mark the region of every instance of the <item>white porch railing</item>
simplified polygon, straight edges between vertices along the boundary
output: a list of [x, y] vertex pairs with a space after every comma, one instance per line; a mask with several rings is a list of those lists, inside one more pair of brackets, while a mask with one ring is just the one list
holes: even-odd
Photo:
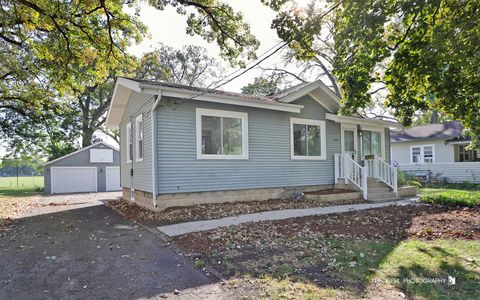
[[339, 178], [345, 179], [346, 183], [351, 182], [354, 184], [362, 191], [364, 199], [367, 199], [368, 191], [368, 181], [367, 168], [361, 166], [347, 154], [335, 154], [335, 183], [337, 183]]
[[368, 178], [374, 178], [387, 184], [395, 193], [398, 198], [398, 189], [397, 180], [398, 172], [397, 168], [390, 165], [380, 158], [376, 158], [372, 160], [364, 160], [364, 167], [361, 166], [347, 154], [335, 154], [334, 158], [335, 160], [335, 183], [337, 183], [339, 179], [344, 179], [346, 183], [351, 182], [357, 186], [363, 193], [364, 199], [367, 199], [368, 193]]
[[398, 182], [397, 178], [398, 174], [398, 170], [397, 167], [392, 166], [387, 163], [382, 159], [376, 157], [373, 161], [373, 166], [374, 170], [373, 173], [373, 177], [383, 182], [392, 188], [398, 198]]

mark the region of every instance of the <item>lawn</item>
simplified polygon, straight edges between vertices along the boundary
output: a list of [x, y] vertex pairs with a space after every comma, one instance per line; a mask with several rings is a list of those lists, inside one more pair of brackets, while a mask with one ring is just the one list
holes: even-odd
[[480, 204], [480, 190], [479, 186], [474, 186], [468, 185], [464, 187], [460, 184], [456, 184], [454, 185], [449, 185], [428, 187], [420, 189], [420, 199], [424, 202], [432, 204], [452, 205], [456, 205], [472, 207]]
[[18, 186], [17, 183], [17, 177], [0, 177], [0, 196], [16, 197], [27, 196], [42, 192], [44, 184], [44, 180], [43, 176], [29, 176], [27, 177], [18, 177]]
[[[459, 208], [423, 205], [411, 206], [392, 207], [324, 216], [309, 217], [267, 222], [251, 223], [175, 237], [173, 241], [193, 259], [198, 267], [212, 268], [221, 274], [234, 289], [238, 289], [241, 294], [253, 298], [276, 299], [311, 299], [330, 298], [355, 299], [360, 298], [391, 299], [480, 299], [480, 208]], [[456, 278], [454, 285], [449, 284], [449, 276]]]

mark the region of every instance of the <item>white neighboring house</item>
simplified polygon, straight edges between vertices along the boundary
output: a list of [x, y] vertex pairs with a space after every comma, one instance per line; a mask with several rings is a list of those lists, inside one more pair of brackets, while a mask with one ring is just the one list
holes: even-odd
[[399, 165], [400, 170], [422, 177], [429, 179], [435, 178], [445, 180], [449, 182], [471, 182], [480, 183], [480, 152], [465, 149], [470, 144], [470, 139], [462, 136], [463, 126], [457, 121], [440, 124], [433, 124], [413, 127], [399, 131], [391, 131], [391, 140], [392, 162]]

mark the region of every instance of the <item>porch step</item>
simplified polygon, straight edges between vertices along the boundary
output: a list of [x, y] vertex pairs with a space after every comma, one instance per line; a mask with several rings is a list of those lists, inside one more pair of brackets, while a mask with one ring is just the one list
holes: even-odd
[[[368, 190], [367, 201], [381, 202], [384, 201], [390, 201], [398, 199], [395, 194], [392, 190], [390, 186], [374, 178], [368, 178]], [[339, 179], [337, 184], [335, 184], [335, 188], [339, 189], [354, 190], [360, 191], [360, 189], [352, 183], [346, 184], [344, 180]]]
[[367, 200], [370, 201], [387, 201], [394, 200], [398, 199], [395, 194], [394, 192], [385, 192], [383, 193], [368, 193]]

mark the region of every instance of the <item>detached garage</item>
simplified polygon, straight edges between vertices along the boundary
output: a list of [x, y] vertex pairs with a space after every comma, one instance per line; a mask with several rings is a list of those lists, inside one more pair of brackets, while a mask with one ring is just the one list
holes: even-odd
[[44, 164], [44, 178], [45, 186], [44, 190], [46, 194], [70, 193], [93, 192], [118, 191], [121, 190], [120, 184], [119, 151], [114, 147], [102, 142], [100, 142]]

